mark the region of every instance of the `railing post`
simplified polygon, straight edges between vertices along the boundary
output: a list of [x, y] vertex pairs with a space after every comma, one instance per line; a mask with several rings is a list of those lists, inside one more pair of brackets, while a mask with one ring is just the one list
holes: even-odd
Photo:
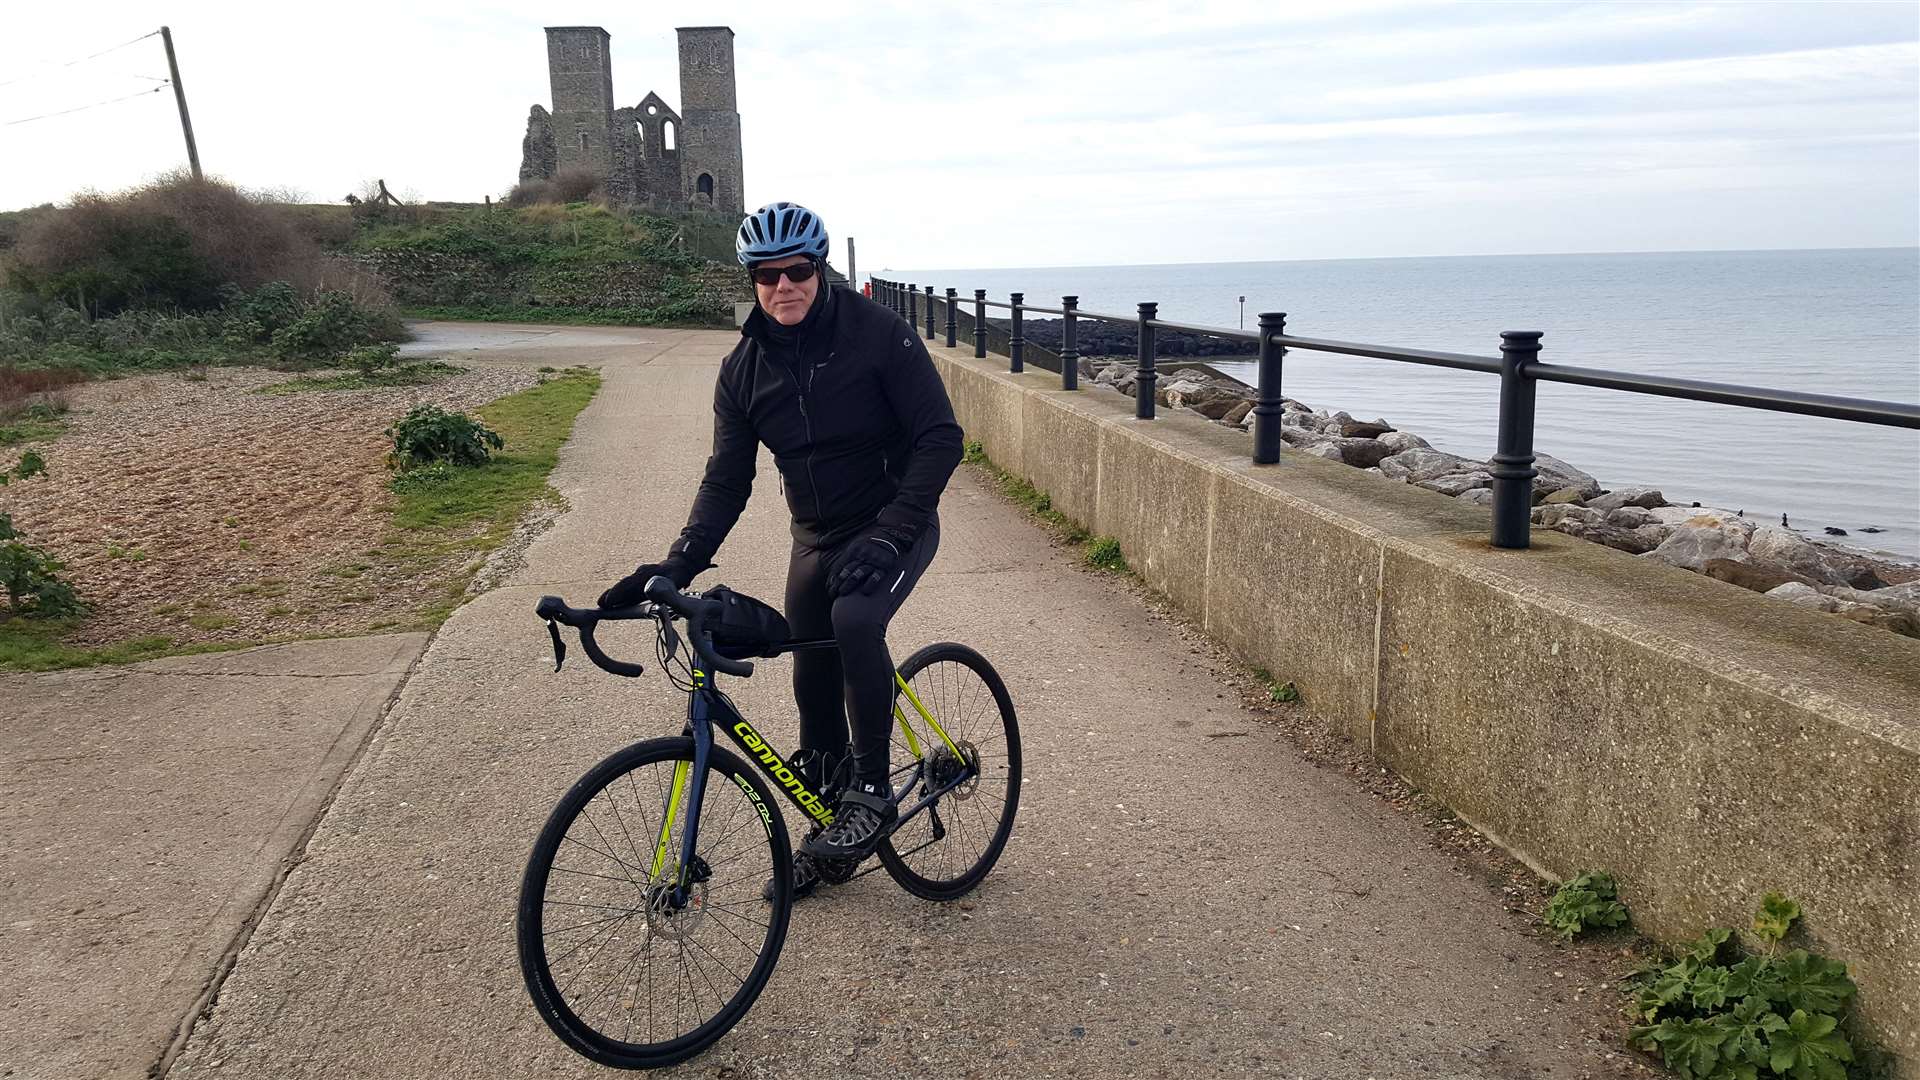
[[957, 345], [957, 315], [956, 311], [957, 291], [954, 287], [948, 287], [945, 291], [946, 313], [946, 346], [954, 349]]
[[1490, 471], [1494, 479], [1492, 545], [1499, 548], [1522, 549], [1529, 548], [1535, 458], [1533, 446], [1536, 384], [1527, 367], [1537, 359], [1543, 334], [1537, 331], [1508, 331], [1501, 333], [1502, 362], [1497, 444]]
[[1061, 376], [1063, 390], [1078, 390], [1077, 322], [1076, 318], [1077, 296], [1067, 295], [1062, 298], [1063, 321], [1062, 325]]
[[1139, 324], [1136, 381], [1136, 419], [1153, 419], [1155, 415], [1155, 389], [1157, 378], [1155, 367], [1155, 329], [1151, 324], [1157, 317], [1157, 302], [1143, 302], [1138, 305]]
[[918, 320], [918, 289], [911, 285], [903, 285], [903, 291], [906, 305], [905, 318], [911, 331], [916, 325]]
[[926, 340], [935, 340], [936, 336], [935, 315], [935, 287], [930, 284], [925, 286], [926, 298], [925, 312], [926, 316]]
[[1023, 356], [1024, 352], [1023, 327], [1023, 302], [1024, 294], [1020, 292], [1010, 293], [1011, 313], [1010, 361], [1009, 371], [1017, 373], [1024, 370]]
[[974, 333], [976, 358], [986, 358], [987, 352], [986, 289], [976, 289], [974, 294], [975, 300], [975, 318]]
[[1285, 334], [1285, 313], [1261, 313], [1258, 318], [1259, 342], [1257, 402], [1253, 409], [1253, 464], [1274, 464], [1280, 460], [1283, 416], [1282, 397], [1282, 371], [1285, 348], [1274, 343], [1273, 338]]

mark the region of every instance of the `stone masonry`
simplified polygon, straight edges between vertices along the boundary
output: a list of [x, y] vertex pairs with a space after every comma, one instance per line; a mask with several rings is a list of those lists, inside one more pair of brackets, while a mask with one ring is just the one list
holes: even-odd
[[610, 35], [601, 26], [546, 27], [553, 110], [532, 106], [522, 147], [520, 181], [551, 179], [562, 171], [585, 170], [600, 178], [606, 195], [619, 201], [671, 209], [709, 209], [738, 214], [744, 212], [742, 141], [735, 89], [733, 31], [723, 26], [678, 28], [682, 115], [651, 91], [634, 107], [615, 107], [611, 81]]

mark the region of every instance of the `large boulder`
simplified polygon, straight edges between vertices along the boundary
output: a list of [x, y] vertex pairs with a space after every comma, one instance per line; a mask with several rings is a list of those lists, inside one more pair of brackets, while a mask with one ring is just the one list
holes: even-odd
[[1586, 504], [1603, 510], [1612, 510], [1628, 507], [1651, 509], [1662, 507], [1667, 505], [1662, 492], [1657, 489], [1646, 487], [1630, 487], [1608, 492], [1588, 500]]
[[1359, 421], [1347, 416], [1344, 420], [1339, 421], [1339, 434], [1346, 438], [1364, 438], [1371, 439], [1396, 430], [1382, 418], [1371, 421]]
[[1493, 493], [1490, 487], [1482, 487], [1461, 492], [1455, 497], [1461, 501], [1482, 506], [1491, 506], [1494, 498]]
[[1304, 453], [1338, 462], [1345, 463], [1344, 455], [1333, 439], [1323, 439], [1300, 448]]
[[1350, 465], [1361, 468], [1371, 468], [1394, 453], [1391, 449], [1374, 439], [1358, 437], [1334, 438], [1333, 443], [1341, 450], [1343, 460]]
[[1443, 494], [1457, 497], [1469, 491], [1491, 488], [1492, 476], [1484, 471], [1472, 471], [1451, 473], [1431, 479], [1419, 482], [1417, 486]]
[[1431, 449], [1430, 444], [1420, 436], [1407, 432], [1395, 430], [1377, 436], [1378, 441], [1387, 446], [1396, 454], [1412, 449]]
[[1556, 490], [1540, 501], [1545, 504], [1560, 504], [1583, 503], [1585, 498], [1584, 490], [1577, 486], [1570, 486]]
[[1532, 522], [1543, 527], [1556, 528], [1568, 522], [1578, 522], [1583, 524], [1598, 525], [1604, 523], [1604, 514], [1597, 510], [1567, 503], [1546, 504], [1535, 508], [1532, 514]]
[[1659, 519], [1648, 509], [1638, 505], [1630, 504], [1611, 508], [1599, 506], [1597, 500], [1586, 503], [1589, 508], [1604, 511], [1606, 524], [1624, 528], [1636, 528], [1652, 525], [1659, 525]]
[[1653, 550], [1661, 541], [1659, 534], [1643, 529], [1624, 528], [1573, 515], [1580, 512], [1599, 514], [1589, 508], [1567, 505], [1550, 508], [1570, 512], [1555, 527], [1566, 534], [1636, 555], [1644, 554]]
[[[1800, 582], [1789, 582], [1769, 591], [1766, 595], [1802, 606], [1831, 613], [1847, 619], [1912, 637], [1920, 637], [1920, 615], [1913, 611], [1857, 601], [1832, 595]], [[1850, 595], [1869, 596], [1872, 591], [1846, 590]]]
[[1749, 561], [1781, 571], [1791, 578], [1826, 584], [1846, 584], [1851, 578], [1828, 565], [1823, 549], [1788, 529], [1772, 525], [1763, 525], [1754, 529], [1747, 545]]
[[1582, 499], [1591, 499], [1599, 496], [1603, 489], [1595, 478], [1559, 459], [1547, 454], [1536, 454], [1534, 466], [1537, 474], [1534, 480], [1535, 495], [1537, 499], [1567, 488], [1577, 488]]
[[1766, 593], [1786, 584], [1799, 582], [1803, 580], [1772, 565], [1736, 561], [1722, 558], [1706, 560], [1701, 572], [1706, 576], [1757, 592]]
[[1383, 459], [1379, 464], [1383, 474], [1392, 478], [1416, 484], [1454, 473], [1486, 472], [1480, 463], [1440, 451], [1429, 449], [1415, 449], [1400, 452]]
[[1218, 418], [1222, 423], [1239, 425], [1248, 418], [1254, 406], [1253, 402], [1243, 400], [1233, 405]]
[[1679, 525], [1659, 546], [1648, 553], [1648, 557], [1697, 572], [1704, 572], [1708, 561], [1718, 559], [1740, 562], [1748, 561], [1747, 544], [1753, 532], [1753, 524], [1741, 518], [1709, 511], [1698, 514]]

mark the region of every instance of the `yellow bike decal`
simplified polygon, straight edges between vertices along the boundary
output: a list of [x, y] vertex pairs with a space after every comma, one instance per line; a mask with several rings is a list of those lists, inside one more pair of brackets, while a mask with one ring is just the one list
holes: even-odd
[[660, 881], [665, 866], [670, 834], [679, 812], [685, 784], [690, 768], [690, 762], [683, 759], [675, 762], [672, 784], [651, 868], [651, 878], [655, 881]]
[[[963, 758], [961, 752], [945, 731], [924, 706], [911, 687], [897, 671], [896, 685], [918, 714], [941, 739], [955, 758]], [[911, 750], [917, 758], [925, 757], [904, 712], [896, 704], [895, 711], [899, 719]]]

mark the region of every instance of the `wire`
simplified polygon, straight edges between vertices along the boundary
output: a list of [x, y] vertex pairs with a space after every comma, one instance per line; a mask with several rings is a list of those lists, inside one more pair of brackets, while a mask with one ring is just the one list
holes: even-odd
[[163, 80], [161, 85], [149, 89], [72, 108], [6, 122], [0, 126], [13, 126], [44, 119], [67, 115], [106, 105], [125, 101], [165, 90], [171, 85], [170, 80]]
[[[59, 64], [40, 62], [42, 66], [63, 68], [77, 65], [97, 58], [160, 34], [160, 30], [154, 30], [130, 40], [92, 54]], [[0, 82], [0, 87], [11, 85], [38, 77], [31, 75], [26, 75]]]

